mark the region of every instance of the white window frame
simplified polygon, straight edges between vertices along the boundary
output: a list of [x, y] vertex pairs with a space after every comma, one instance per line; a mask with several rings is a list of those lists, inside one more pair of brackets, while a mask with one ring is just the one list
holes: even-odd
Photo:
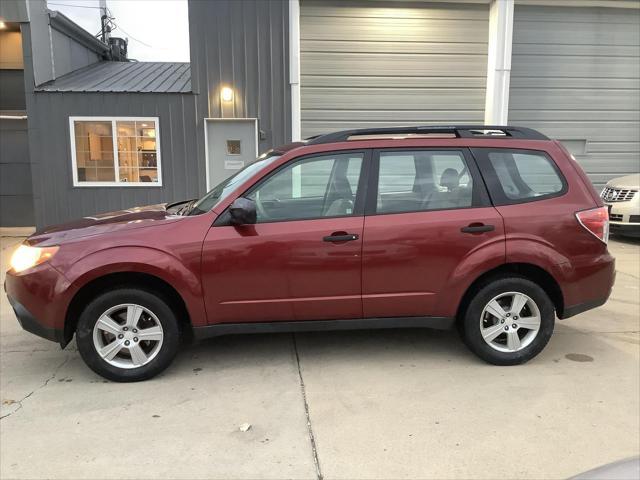
[[[71, 151], [72, 169], [73, 187], [148, 187], [153, 188], [158, 187], [162, 187], [162, 180], [160, 134], [159, 117], [138, 117], [90, 116], [70, 116], [69, 120]], [[156, 157], [158, 180], [157, 182], [121, 182], [118, 180], [119, 176], [119, 157], [118, 150], [116, 121], [154, 121], [156, 133]], [[87, 182], [78, 180], [78, 173], [76, 153], [75, 130], [75, 121], [110, 121], [112, 124], [112, 133], [114, 160], [114, 169], [115, 181], [101, 182]]]

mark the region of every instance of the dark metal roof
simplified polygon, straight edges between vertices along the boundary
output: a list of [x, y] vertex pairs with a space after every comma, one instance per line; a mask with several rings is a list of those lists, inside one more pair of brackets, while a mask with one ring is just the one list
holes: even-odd
[[111, 92], [154, 93], [191, 93], [191, 71], [189, 63], [157, 62], [118, 62], [106, 61], [96, 63], [75, 71], [37, 87], [35, 91], [56, 92]]

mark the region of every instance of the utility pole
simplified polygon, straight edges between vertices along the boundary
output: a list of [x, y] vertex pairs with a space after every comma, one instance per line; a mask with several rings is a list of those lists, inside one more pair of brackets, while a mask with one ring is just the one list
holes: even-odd
[[111, 28], [109, 25], [109, 19], [106, 0], [99, 0], [99, 5], [101, 17], [101, 37], [103, 43], [108, 44], [110, 36]]

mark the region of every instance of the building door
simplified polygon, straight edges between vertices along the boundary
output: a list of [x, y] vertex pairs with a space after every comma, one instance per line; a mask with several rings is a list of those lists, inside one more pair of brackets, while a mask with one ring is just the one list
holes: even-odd
[[257, 119], [205, 119], [205, 138], [207, 177], [207, 190], [212, 188], [241, 169], [250, 162], [254, 161], [258, 155], [257, 132]]

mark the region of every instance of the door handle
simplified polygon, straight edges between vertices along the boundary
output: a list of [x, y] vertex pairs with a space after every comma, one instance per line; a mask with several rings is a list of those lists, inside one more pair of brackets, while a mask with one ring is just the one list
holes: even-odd
[[349, 234], [345, 232], [335, 232], [331, 235], [323, 237], [323, 241], [328, 242], [342, 242], [353, 241], [358, 240], [359, 236], [358, 234]]
[[466, 233], [480, 233], [494, 231], [495, 229], [494, 225], [486, 225], [479, 223], [473, 223], [465, 227], [461, 228], [461, 232]]

